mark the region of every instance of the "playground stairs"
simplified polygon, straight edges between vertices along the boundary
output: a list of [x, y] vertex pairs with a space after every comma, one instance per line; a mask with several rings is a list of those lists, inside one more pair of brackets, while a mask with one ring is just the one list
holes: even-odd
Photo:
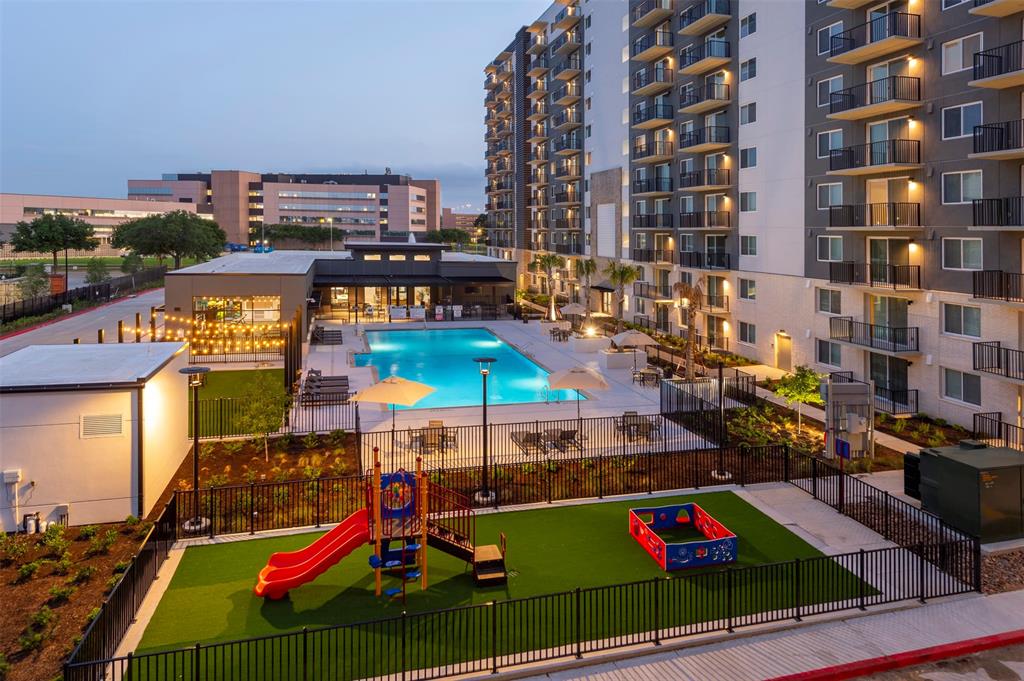
[[434, 548], [469, 563], [473, 563], [474, 555], [474, 547], [469, 539], [450, 529], [434, 523], [429, 523], [427, 541], [429, 547]]

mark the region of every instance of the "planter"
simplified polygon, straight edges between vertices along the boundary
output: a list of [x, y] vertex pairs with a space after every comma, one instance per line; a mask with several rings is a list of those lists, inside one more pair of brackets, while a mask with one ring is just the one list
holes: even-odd
[[646, 366], [647, 360], [646, 352], [639, 350], [630, 350], [622, 352], [603, 350], [599, 352], [600, 364], [602, 368], [609, 370], [616, 369], [625, 369], [642, 368]]
[[610, 345], [610, 338], [604, 337], [573, 336], [570, 340], [572, 351], [578, 353], [596, 353], [603, 350], [607, 350]]

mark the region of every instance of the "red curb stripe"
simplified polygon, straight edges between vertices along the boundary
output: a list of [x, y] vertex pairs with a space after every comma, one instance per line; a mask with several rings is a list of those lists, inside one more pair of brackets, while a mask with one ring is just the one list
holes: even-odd
[[854, 678], [971, 654], [995, 648], [1024, 643], [1024, 628], [1013, 631], [940, 645], [808, 671], [773, 678], [769, 681], [812, 681], [828, 679], [834, 681]]
[[[71, 318], [128, 300], [129, 298], [127, 296], [114, 299], [101, 304], [77, 311], [35, 324], [31, 326], [4, 334], [0, 334], [0, 340], [4, 340], [18, 336]], [[153, 291], [162, 290], [162, 286], [160, 289], [148, 289], [137, 294], [142, 295]]]

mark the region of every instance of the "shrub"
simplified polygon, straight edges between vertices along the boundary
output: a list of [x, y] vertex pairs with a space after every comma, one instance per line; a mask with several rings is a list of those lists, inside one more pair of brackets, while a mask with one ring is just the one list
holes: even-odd
[[136, 527], [140, 524], [141, 520], [137, 517], [133, 515], [129, 514], [125, 519], [124, 524], [128, 529], [132, 529]]
[[321, 477], [323, 472], [322, 468], [310, 465], [306, 465], [303, 470], [303, 477], [309, 480], [315, 480]]
[[89, 565], [78, 568], [68, 581], [68, 583], [75, 584], [81, 584], [90, 580], [97, 570], [96, 566], [87, 566]]
[[56, 618], [56, 614], [48, 606], [44, 605], [33, 615], [30, 625], [38, 629], [46, 629]]
[[116, 574], [125, 572], [131, 566], [131, 562], [127, 560], [123, 560], [116, 563], [113, 568], [113, 572]]
[[10, 663], [8, 663], [4, 654], [0, 653], [0, 681], [4, 681], [7, 678], [11, 668]]
[[346, 431], [338, 429], [331, 431], [327, 436], [328, 442], [334, 447], [340, 447], [344, 446], [347, 436]]
[[[291, 448], [295, 441], [295, 436], [291, 433], [287, 433], [278, 438], [277, 443], [279, 449], [287, 451]], [[258, 439], [253, 442], [259, 443]]]
[[78, 538], [81, 540], [89, 540], [96, 536], [98, 530], [98, 526], [94, 525], [87, 525], [80, 529]]
[[77, 591], [77, 587], [72, 585], [55, 585], [50, 588], [49, 593], [50, 595], [47, 601], [48, 605], [57, 606], [69, 601], [72, 595]]
[[92, 609], [86, 616], [85, 621], [86, 625], [91, 623], [99, 616], [101, 612], [101, 608], [98, 606]]
[[50, 524], [43, 534], [38, 544], [46, 549], [46, 555], [51, 556], [60, 556], [66, 552], [70, 545], [70, 541], [65, 536], [65, 530], [64, 526], [56, 524]]
[[224, 474], [215, 474], [208, 476], [206, 482], [206, 486], [209, 488], [225, 486], [229, 484], [228, 476]]
[[58, 575], [66, 575], [70, 571], [72, 564], [72, 560], [70, 552], [66, 551], [60, 556], [60, 558], [53, 563], [53, 574]]
[[259, 477], [259, 473], [252, 469], [247, 469], [243, 475], [244, 481], [249, 484], [252, 484], [258, 481]]
[[22, 634], [18, 640], [19, 649], [23, 652], [27, 653], [37, 650], [42, 647], [45, 637], [42, 632], [36, 632], [30, 631]]
[[122, 578], [122, 574], [116, 574], [109, 578], [105, 585], [105, 592], [108, 593], [112, 591], [118, 584]]
[[309, 432], [302, 440], [303, 447], [307, 449], [312, 449], [316, 448], [320, 445], [320, 441], [318, 436], [313, 432]]
[[153, 528], [153, 523], [148, 521], [140, 523], [135, 534], [136, 538], [140, 540], [144, 539], [149, 532]]
[[102, 535], [94, 536], [90, 542], [90, 545], [86, 552], [86, 556], [103, 555], [107, 554], [116, 542], [118, 535], [117, 531], [113, 530], [109, 530]]
[[41, 562], [37, 560], [25, 563], [18, 567], [17, 574], [17, 583], [23, 583], [29, 581], [36, 575], [41, 566]]
[[19, 561], [28, 552], [28, 545], [15, 535], [0, 534], [0, 563], [4, 564], [8, 564]]
[[245, 446], [245, 442], [241, 440], [229, 440], [221, 443], [222, 450], [227, 454], [232, 455], [240, 453]]

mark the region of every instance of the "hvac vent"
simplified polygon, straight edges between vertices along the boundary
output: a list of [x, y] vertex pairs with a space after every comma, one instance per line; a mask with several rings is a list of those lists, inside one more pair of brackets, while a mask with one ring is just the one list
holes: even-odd
[[123, 418], [121, 414], [95, 414], [91, 415], [82, 415], [80, 432], [81, 438], [115, 437], [123, 434]]

